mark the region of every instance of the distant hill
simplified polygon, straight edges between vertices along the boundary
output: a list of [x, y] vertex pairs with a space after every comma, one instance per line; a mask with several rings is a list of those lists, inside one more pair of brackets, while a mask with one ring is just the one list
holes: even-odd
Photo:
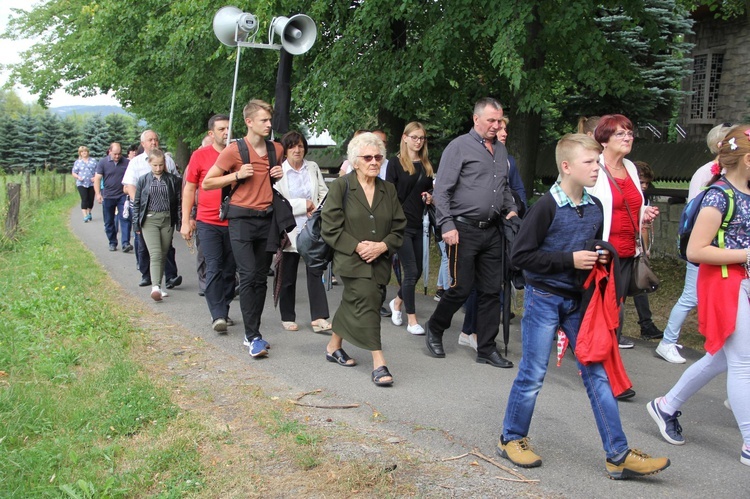
[[93, 106], [79, 105], [76, 106], [67, 106], [53, 107], [49, 108], [50, 112], [58, 115], [63, 118], [73, 114], [84, 115], [89, 114], [94, 115], [101, 114], [103, 117], [112, 114], [130, 114], [119, 106], [91, 105]]

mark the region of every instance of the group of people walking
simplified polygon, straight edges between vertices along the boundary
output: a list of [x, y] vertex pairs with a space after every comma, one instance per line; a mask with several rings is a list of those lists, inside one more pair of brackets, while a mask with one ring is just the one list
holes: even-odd
[[[655, 474], [671, 465], [666, 457], [653, 457], [630, 447], [621, 424], [617, 401], [636, 395], [620, 358], [620, 350], [634, 345], [621, 335], [624, 303], [635, 259], [643, 249], [643, 233], [659, 214], [658, 207], [649, 206], [643, 192], [653, 174], [627, 160], [635, 135], [631, 120], [616, 114], [589, 120], [590, 129], [563, 136], [556, 146], [559, 180], [530, 209], [519, 226], [517, 214], [525, 208], [509, 186], [513, 164], [504, 145], [507, 123], [499, 101], [486, 97], [474, 104], [472, 129], [447, 145], [437, 170], [429, 160], [426, 128], [419, 122], [408, 123], [401, 136], [399, 154], [386, 160], [385, 139], [371, 132], [358, 133], [347, 146], [347, 164], [340, 177], [327, 184], [318, 165], [305, 159], [309, 147], [303, 134], [289, 131], [278, 143], [269, 141], [273, 108], [263, 101], [251, 100], [242, 111], [248, 134], [227, 144], [228, 115], [214, 115], [208, 123], [208, 143], [193, 153], [181, 188], [157, 142], [144, 157], [151, 170], [122, 178], [133, 204], [133, 223], [151, 253], [152, 299], [163, 298], [160, 282], [175, 227], [189, 244], [197, 245], [205, 270], [205, 295], [213, 329], [223, 335], [232, 324], [228, 310], [238, 286], [245, 342], [253, 358], [267, 357], [270, 345], [260, 328], [274, 252], [282, 329], [295, 332], [301, 328], [295, 310], [296, 278], [301, 256], [296, 252], [296, 237], [314, 211], [321, 209], [321, 237], [333, 250], [332, 270], [343, 285], [342, 299], [331, 320], [320, 269], [306, 268], [311, 330], [330, 334], [324, 359], [345, 368], [358, 362], [345, 351], [346, 342], [372, 353], [372, 382], [379, 387], [395, 384], [383, 351], [380, 323], [395, 254], [403, 270], [398, 291], [388, 303], [391, 321], [414, 335], [424, 335], [427, 354], [444, 359], [443, 337], [457, 311], [473, 295], [474, 335], [462, 339], [477, 351], [476, 362], [500, 368], [515, 366], [496, 349], [506, 265], [504, 226], [513, 225], [517, 231], [510, 256], [512, 265], [523, 271], [525, 281], [521, 360], [508, 399], [497, 453], [520, 467], [540, 466], [543, 460], [528, 443], [530, 424], [554, 343], [573, 349], [602, 442], [608, 476], [618, 479]], [[729, 201], [720, 189], [706, 193], [688, 248], [688, 273], [698, 284], [687, 281], [671, 331], [687, 306], [697, 301], [701, 332], [707, 337], [706, 356], [689, 368], [669, 393], [648, 403], [647, 410], [668, 443], [684, 444], [679, 420], [681, 404], [717, 374], [728, 371], [728, 397], [744, 439], [740, 461], [750, 466], [750, 343], [748, 339], [750, 243], [750, 126], [723, 127], [709, 184], [720, 178], [732, 187], [734, 214], [720, 245], [715, 240]], [[421, 325], [415, 303], [415, 286], [422, 273], [422, 220], [427, 209], [433, 209], [449, 270], [438, 305]], [[656, 349], [660, 356], [674, 363], [676, 338], [670, 331]], [[640, 323], [651, 339], [661, 337], [647, 327], [650, 315]]]

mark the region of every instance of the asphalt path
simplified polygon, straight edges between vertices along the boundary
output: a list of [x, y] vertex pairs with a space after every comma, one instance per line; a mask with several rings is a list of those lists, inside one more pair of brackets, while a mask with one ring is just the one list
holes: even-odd
[[[373, 407], [382, 414], [384, 427], [428, 451], [436, 460], [462, 454], [475, 448], [486, 455], [494, 456], [508, 394], [517, 369], [500, 369], [476, 363], [474, 350], [456, 344], [464, 314], [458, 312], [444, 338], [446, 359], [428, 357], [423, 337], [414, 337], [385, 317], [382, 321], [382, 345], [396, 384], [390, 388], [378, 388], [370, 381], [371, 361], [370, 353], [345, 343], [346, 352], [360, 363], [348, 369], [325, 361], [324, 350], [329, 336], [312, 332], [303, 268], [298, 272], [297, 305], [298, 332], [284, 331], [270, 295], [272, 277], [260, 327], [271, 348], [267, 359], [251, 359], [242, 344], [243, 330], [238, 300], [234, 301], [229, 315], [238, 323], [225, 335], [217, 335], [212, 329], [205, 300], [198, 295], [195, 259], [177, 233], [174, 240], [183, 285], [169, 291], [170, 296], [158, 304], [149, 297], [150, 288], [140, 288], [134, 253], [110, 252], [103, 228], [100, 205], [95, 206], [93, 223], [83, 224], [78, 207], [72, 208], [70, 226], [115, 281], [154, 311], [162, 313], [227, 354], [245, 356], [247, 364], [302, 392], [321, 388], [330, 400], [362, 404], [360, 416], [370, 414]], [[667, 392], [686, 368], [701, 356], [697, 351], [682, 350], [689, 363], [675, 366], [653, 356], [656, 344], [637, 340], [635, 349], [621, 352], [637, 396], [619, 404], [623, 425], [631, 447], [671, 459], [671, 467], [656, 476], [634, 480], [614, 481], [607, 479], [604, 464], [605, 458], [590, 406], [571, 352], [566, 355], [561, 367], [555, 367], [554, 351], [544, 386], [537, 401], [530, 434], [534, 448], [543, 458], [543, 467], [520, 471], [528, 478], [541, 480], [536, 486], [498, 482], [498, 495], [535, 494], [571, 497], [748, 497], [750, 469], [739, 462], [742, 440], [733, 414], [722, 405], [726, 394], [726, 376], [715, 379], [685, 405], [680, 420], [687, 443], [681, 447], [667, 444], [644, 408], [650, 400]], [[520, 312], [512, 322], [508, 358], [517, 365], [520, 359]], [[417, 295], [417, 314], [423, 322], [437, 305], [431, 296]], [[327, 292], [331, 313], [335, 312], [344, 288], [339, 285]], [[388, 287], [388, 300], [392, 299], [397, 289]], [[509, 466], [510, 462], [498, 457], [498, 461]]]

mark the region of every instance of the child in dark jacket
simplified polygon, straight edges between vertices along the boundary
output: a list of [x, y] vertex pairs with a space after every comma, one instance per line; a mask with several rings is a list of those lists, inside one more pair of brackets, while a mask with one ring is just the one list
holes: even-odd
[[[601, 239], [603, 218], [601, 203], [583, 190], [595, 184], [599, 173], [598, 158], [602, 146], [584, 134], [568, 134], [559, 141], [556, 150], [556, 161], [561, 178], [527, 213], [515, 241], [511, 259], [514, 266], [523, 269], [526, 282], [524, 298], [525, 305], [522, 323], [523, 352], [517, 376], [511, 389], [503, 423], [503, 433], [496, 452], [519, 467], [540, 467], [542, 460], [529, 446], [528, 433], [537, 396], [542, 386], [557, 331], [562, 328], [574, 351], [582, 315], [581, 303], [583, 283], [588, 273], [598, 263], [605, 265], [609, 263], [609, 252], [597, 246], [597, 251], [584, 250], [587, 240]], [[668, 467], [671, 462], [666, 458], [653, 458], [629, 447], [621, 423], [618, 406], [602, 363], [584, 364], [577, 362], [589, 398], [606, 455], [606, 468], [610, 478], [617, 479], [654, 474]]]

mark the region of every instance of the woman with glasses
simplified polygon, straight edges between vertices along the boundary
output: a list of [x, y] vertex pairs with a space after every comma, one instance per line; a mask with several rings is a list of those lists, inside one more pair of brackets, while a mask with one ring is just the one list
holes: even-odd
[[356, 346], [371, 351], [373, 363], [372, 380], [377, 386], [393, 385], [393, 378], [386, 365], [381, 344], [379, 311], [383, 292], [390, 278], [391, 267], [390, 258], [402, 244], [406, 220], [394, 186], [378, 177], [385, 152], [385, 143], [372, 133], [365, 133], [354, 138], [348, 145], [347, 156], [354, 170], [331, 183], [322, 212], [321, 236], [334, 249], [333, 270], [344, 286], [341, 303], [333, 318], [333, 332], [326, 348], [326, 360], [347, 367], [355, 366], [356, 362], [342, 349], [342, 340], [346, 340]]
[[415, 307], [415, 287], [422, 273], [423, 237], [422, 221], [425, 205], [432, 203], [433, 169], [428, 157], [425, 127], [420, 122], [411, 122], [406, 125], [401, 141], [399, 155], [389, 161], [386, 173], [386, 180], [394, 184], [407, 221], [403, 244], [398, 251], [399, 260], [402, 267], [402, 282], [396, 298], [390, 301], [391, 319], [394, 325], [399, 326], [403, 323], [402, 315], [405, 310], [407, 318], [407, 331], [414, 335], [424, 335], [424, 330], [418, 322]]
[[[628, 118], [620, 114], [602, 116], [594, 132], [594, 137], [604, 148], [599, 160], [600, 169], [597, 181], [594, 187], [586, 190], [602, 202], [604, 214], [603, 239], [611, 243], [618, 252], [620, 267], [620, 279], [626, 282], [630, 282], [634, 259], [637, 253], [636, 238], [641, 232], [644, 223], [652, 222], [658, 215], [658, 207], [646, 206], [640, 186], [638, 171], [635, 165], [625, 157], [631, 152], [634, 138], [633, 125]], [[627, 349], [635, 347], [633, 342], [621, 336], [623, 309], [621, 309], [618, 337], [619, 347]], [[629, 389], [620, 399], [632, 397], [636, 392]]]

